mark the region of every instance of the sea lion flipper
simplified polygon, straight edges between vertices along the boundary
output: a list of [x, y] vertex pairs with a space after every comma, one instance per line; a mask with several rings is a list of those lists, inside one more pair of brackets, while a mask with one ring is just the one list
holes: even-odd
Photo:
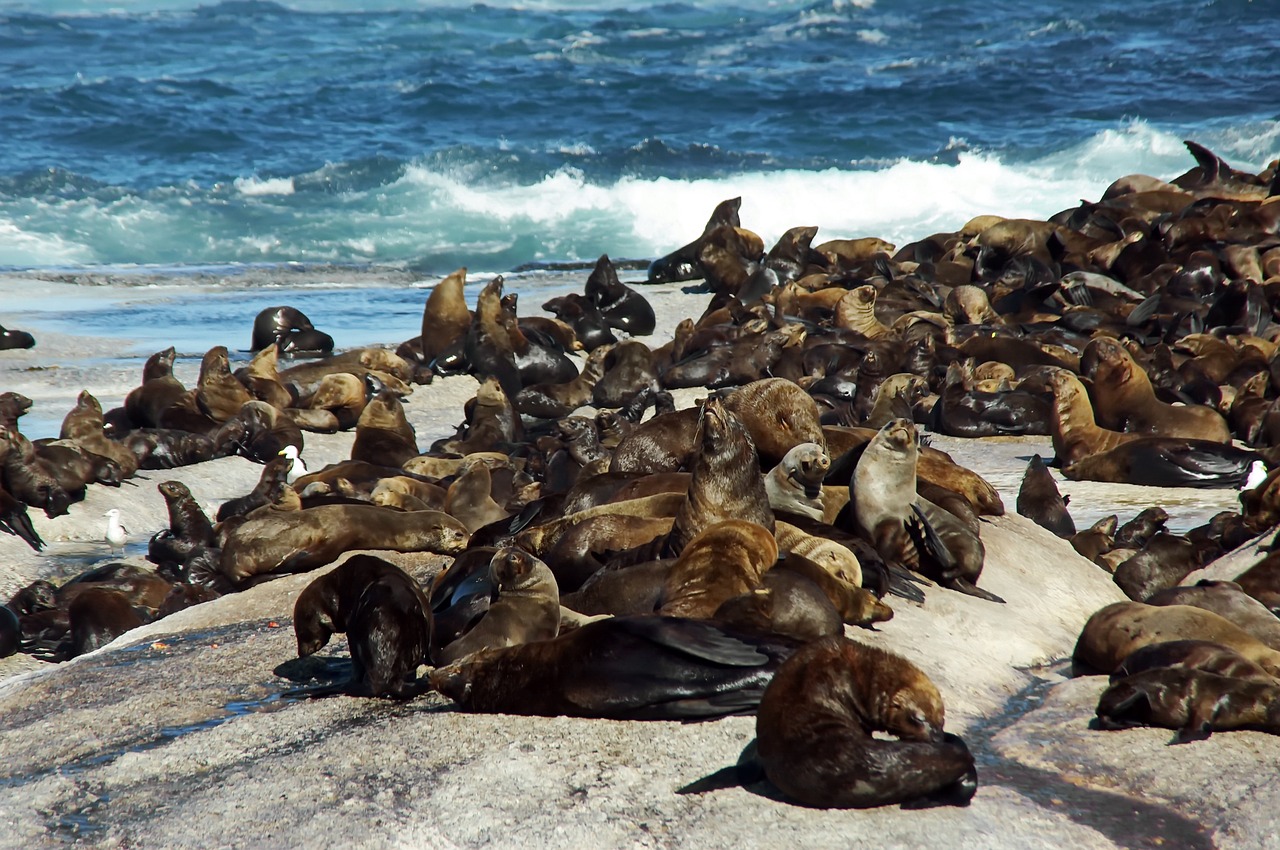
[[757, 742], [754, 738], [743, 750], [736, 764], [721, 769], [709, 775], [680, 788], [675, 793], [683, 795], [705, 793], [716, 790], [753, 785], [766, 779], [763, 766], [758, 757]]
[[750, 644], [731, 637], [710, 623], [691, 619], [672, 617], [635, 617], [617, 620], [619, 628], [653, 643], [688, 655], [694, 658], [728, 666], [757, 667], [767, 662], [768, 657]]
[[945, 587], [983, 600], [1005, 604], [1007, 601], [997, 595], [978, 587], [962, 577], [956, 577], [944, 583]]
[[937, 562], [944, 577], [949, 577], [957, 568], [956, 560], [939, 535], [918, 502], [914, 502], [910, 505], [915, 518], [908, 518], [904, 523], [904, 527], [914, 543], [921, 557], [930, 557]]

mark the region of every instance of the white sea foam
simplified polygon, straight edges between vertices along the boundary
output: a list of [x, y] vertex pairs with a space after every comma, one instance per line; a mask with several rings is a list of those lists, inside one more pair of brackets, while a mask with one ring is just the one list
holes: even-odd
[[276, 178], [260, 178], [256, 176], [236, 178], [233, 185], [240, 194], [252, 197], [274, 195], [282, 196], [295, 194], [294, 178], [290, 177]]
[[66, 240], [56, 235], [27, 233], [14, 222], [0, 218], [0, 267], [31, 268], [42, 266], [75, 265], [93, 261], [92, 252], [85, 247]]

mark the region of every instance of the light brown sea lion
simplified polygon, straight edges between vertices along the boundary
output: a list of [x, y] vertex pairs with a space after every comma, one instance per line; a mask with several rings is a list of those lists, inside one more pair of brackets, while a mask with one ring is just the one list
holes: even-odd
[[[756, 723], [758, 758], [768, 779], [793, 800], [813, 807], [865, 808], [938, 795], [965, 806], [977, 788], [973, 758], [960, 738], [943, 735], [944, 708], [936, 687], [919, 668], [897, 655], [832, 635], [807, 644], [779, 668], [761, 700]], [[896, 742], [872, 737], [879, 730], [899, 736]]]
[[1232, 434], [1225, 420], [1216, 410], [1200, 405], [1171, 405], [1157, 399], [1148, 376], [1119, 341], [1105, 337], [1097, 337], [1089, 342], [1082, 355], [1081, 366], [1084, 373], [1093, 379], [1091, 394], [1096, 421], [1103, 427], [1136, 434], [1197, 439], [1229, 443]]
[[122, 479], [132, 477], [139, 467], [139, 460], [136, 454], [123, 444], [107, 437], [104, 429], [105, 425], [101, 405], [95, 397], [86, 390], [79, 394], [75, 408], [64, 417], [60, 432], [60, 439], [73, 441], [84, 450], [110, 459], [118, 465]]
[[865, 237], [861, 238], [829, 240], [816, 246], [815, 251], [826, 257], [831, 264], [845, 270], [851, 270], [871, 260], [878, 254], [893, 255], [896, 249], [893, 244], [878, 237]]
[[892, 329], [879, 320], [875, 314], [876, 290], [873, 285], [862, 285], [851, 290], [836, 304], [834, 326], [846, 330], [853, 331], [873, 340], [887, 337], [892, 334]]
[[1212, 732], [1249, 729], [1280, 735], [1280, 685], [1239, 679], [1199, 670], [1167, 667], [1142, 672], [1112, 684], [1101, 696], [1096, 710], [1099, 726], [1104, 729], [1119, 729], [1143, 725], [1156, 726], [1178, 730], [1174, 743], [1208, 738]]
[[[802, 575], [820, 588], [832, 603], [844, 623], [868, 628], [875, 623], [889, 621], [894, 615], [892, 608], [878, 599], [874, 594], [844, 577], [842, 573], [833, 572], [829, 565], [793, 550], [772, 568], [770, 572], [784, 570]], [[825, 541], [837, 546], [833, 541]]]
[[825, 448], [825, 439], [819, 419], [820, 414], [816, 402], [796, 384], [783, 378], [766, 378], [743, 386], [727, 395], [724, 400], [725, 409], [735, 414], [747, 428], [755, 445], [762, 467], [769, 468], [781, 461], [792, 448], [803, 443], [815, 443]]
[[824, 512], [822, 482], [830, 466], [830, 460], [824, 448], [817, 443], [802, 443], [789, 451], [783, 458], [765, 477], [765, 486], [771, 507], [776, 511], [784, 511], [803, 514], [822, 521]]
[[1151, 605], [1188, 605], [1210, 611], [1224, 617], [1273, 649], [1280, 650], [1280, 621], [1273, 612], [1260, 602], [1244, 592], [1238, 583], [1226, 581], [1202, 581], [1192, 586], [1167, 588], [1154, 593], [1142, 600]]
[[470, 461], [465, 463], [458, 476], [449, 487], [445, 496], [444, 511], [461, 521], [471, 533], [486, 525], [508, 516], [508, 512], [493, 499], [491, 475], [488, 465], [478, 461]]
[[279, 349], [274, 343], [260, 350], [243, 369], [237, 371], [235, 376], [246, 388], [252, 397], [265, 402], [282, 411], [293, 405], [294, 398], [279, 381], [278, 372]]
[[861, 566], [854, 552], [839, 542], [811, 534], [783, 521], [776, 521], [775, 526], [775, 538], [780, 553], [794, 553], [816, 563], [833, 576], [854, 586], [862, 586]]
[[216, 422], [224, 422], [239, 413], [245, 403], [253, 400], [253, 396], [232, 374], [229, 367], [228, 352], [226, 346], [215, 346], [207, 351], [202, 360], [195, 396], [198, 408]]
[[462, 267], [449, 274], [433, 287], [425, 304], [421, 328], [421, 346], [423, 362], [429, 364], [443, 353], [459, 346], [467, 333], [472, 321], [471, 313], [466, 303], [464, 292], [467, 269]]
[[1280, 651], [1274, 650], [1232, 622], [1213, 612], [1186, 605], [1155, 606], [1137, 602], [1117, 602], [1103, 607], [1092, 615], [1083, 628], [1073, 653], [1073, 661], [1077, 671], [1092, 669], [1104, 673], [1113, 672], [1125, 658], [1141, 647], [1166, 641], [1190, 639], [1211, 641], [1229, 647], [1273, 674], [1280, 674]]
[[585, 615], [632, 615], [653, 613], [659, 605], [666, 576], [676, 559], [661, 559], [632, 565], [618, 569], [600, 570], [588, 578], [577, 591], [561, 594], [561, 604]]
[[232, 583], [239, 584], [258, 576], [308, 571], [333, 561], [343, 552], [355, 549], [385, 549], [404, 552], [423, 551], [452, 554], [463, 550], [469, 537], [464, 525], [442, 512], [401, 512], [369, 505], [331, 505], [284, 513], [277, 513], [247, 521], [231, 532], [223, 546], [220, 570]]
[[1103, 452], [1132, 441], [1142, 439], [1140, 435], [1123, 433], [1100, 428], [1096, 423], [1093, 409], [1085, 389], [1076, 376], [1065, 370], [1056, 370], [1047, 376], [1046, 385], [1054, 394], [1054, 404], [1051, 419], [1051, 435], [1054, 449], [1058, 459], [1063, 465], [1070, 464], [1089, 456]]
[[304, 399], [299, 399], [299, 405], [313, 411], [326, 411], [334, 417], [337, 429], [344, 430], [355, 426], [368, 401], [367, 391], [364, 380], [348, 372], [336, 372], [324, 376], [319, 382], [314, 393]]
[[708, 525], [684, 547], [671, 571], [667, 574], [659, 612], [666, 615], [702, 618], [710, 618], [725, 601], [753, 590], [759, 586], [762, 575], [776, 562], [778, 551], [772, 533], [754, 522], [739, 520], [727, 520]]
[[440, 651], [439, 664], [449, 664], [484, 649], [553, 639], [558, 634], [560, 623], [559, 591], [554, 575], [545, 563], [516, 547], [506, 547], [493, 554], [490, 565], [491, 580], [497, 587], [498, 595], [481, 618], [467, 633]]
[[718, 399], [712, 398], [703, 403], [696, 437], [698, 451], [687, 497], [676, 514], [671, 534], [666, 545], [666, 554], [677, 556], [691, 540], [711, 525], [726, 519], [738, 519], [756, 523], [772, 533], [774, 520], [761, 474], [758, 455], [746, 428], [736, 415], [728, 411]]
[[380, 392], [365, 406], [356, 425], [356, 434], [351, 451], [351, 459], [386, 466], [399, 467], [407, 460], [419, 454], [414, 430], [407, 420], [402, 404], [394, 394], [385, 390]]

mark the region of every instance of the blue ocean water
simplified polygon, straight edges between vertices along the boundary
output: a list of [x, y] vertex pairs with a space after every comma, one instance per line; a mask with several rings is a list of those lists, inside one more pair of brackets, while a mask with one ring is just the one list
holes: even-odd
[[716, 201], [741, 194], [743, 222], [769, 240], [798, 223], [820, 225], [819, 239], [876, 234], [900, 243], [959, 225], [977, 213], [1045, 216], [1099, 193], [1114, 178], [1133, 171], [1171, 177], [1193, 165], [1180, 140], [1195, 137], [1241, 168], [1258, 170], [1280, 152], [1280, 3], [1239, 0], [1071, 0], [885, 0], [640, 2], [552, 0], [477, 3], [314, 0], [197, 3], [179, 0], [0, 0], [0, 268], [309, 263], [393, 266], [438, 275], [460, 266], [499, 272], [532, 262], [656, 256], [696, 236]]

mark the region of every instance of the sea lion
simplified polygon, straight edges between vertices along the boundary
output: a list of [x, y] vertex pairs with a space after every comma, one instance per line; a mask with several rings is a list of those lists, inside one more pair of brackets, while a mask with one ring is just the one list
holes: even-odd
[[683, 547], [675, 564], [666, 576], [659, 612], [664, 615], [703, 618], [712, 617], [720, 606], [729, 599], [754, 590], [760, 584], [763, 574], [776, 562], [778, 551], [772, 533], [756, 523], [742, 520], [727, 520], [708, 525]]
[[699, 254], [706, 238], [717, 229], [724, 226], [735, 228], [741, 227], [739, 215], [741, 197], [724, 200], [716, 206], [706, 224], [702, 235], [690, 243], [662, 257], [655, 259], [648, 268], [646, 283], [660, 283], [693, 280], [706, 275], [699, 261]]
[[688, 467], [692, 461], [697, 444], [697, 436], [701, 413], [699, 408], [693, 407], [656, 416], [636, 427], [616, 448], [611, 459], [609, 471], [642, 474], [680, 471], [682, 467]]
[[554, 576], [545, 563], [517, 547], [505, 547], [495, 552], [490, 562], [490, 580], [497, 587], [498, 598], [491, 602], [480, 620], [464, 635], [440, 651], [439, 664], [449, 664], [484, 649], [553, 639], [558, 634], [560, 622], [559, 590]]
[[33, 507], [41, 508], [49, 518], [67, 514], [71, 502], [83, 497], [83, 486], [73, 493], [68, 493], [60, 482], [58, 472], [50, 462], [39, 457], [33, 444], [16, 430], [0, 430], [0, 447], [6, 488], [13, 497]]
[[784, 511], [802, 514], [821, 521], [824, 513], [822, 483], [830, 466], [830, 459], [822, 446], [816, 443], [802, 443], [789, 451], [783, 458], [765, 477], [764, 481], [771, 508], [776, 511]]
[[294, 398], [279, 381], [278, 370], [279, 348], [274, 345], [268, 345], [256, 353], [247, 366], [237, 370], [234, 375], [246, 388], [252, 397], [267, 403], [280, 410], [288, 409], [294, 402]]
[[803, 641], [814, 640], [823, 636], [843, 633], [843, 621], [831, 601], [815, 583], [797, 573], [775, 569], [765, 573], [759, 586], [752, 590], [724, 601], [715, 611], [713, 617], [717, 621], [748, 630], [781, 634]]
[[460, 439], [442, 441], [432, 447], [436, 450], [466, 455], [478, 452], [492, 451], [502, 444], [522, 441], [524, 434], [523, 425], [499, 379], [490, 377], [482, 381], [470, 406], [465, 432]]
[[363, 410], [356, 425], [356, 435], [351, 450], [351, 459], [384, 466], [399, 467], [407, 460], [419, 454], [414, 430], [407, 420], [403, 407], [395, 394], [384, 390], [376, 395]]
[[0, 658], [8, 657], [17, 653], [21, 645], [22, 637], [21, 624], [17, 613], [5, 605], [0, 605]]
[[1144, 509], [1114, 531], [1114, 543], [1115, 547], [1140, 549], [1146, 545], [1148, 541], [1163, 529], [1170, 516], [1162, 507], [1154, 506]]
[[621, 283], [607, 253], [599, 258], [585, 285], [585, 295], [592, 300], [610, 327], [625, 331], [634, 336], [651, 335], [656, 325], [656, 318], [652, 307], [643, 296]]
[[1113, 672], [1125, 658], [1141, 647], [1166, 641], [1192, 639], [1215, 642], [1234, 650], [1271, 673], [1280, 675], [1280, 651], [1274, 650], [1234, 623], [1213, 612], [1186, 605], [1155, 606], [1137, 602], [1117, 602], [1103, 607], [1092, 615], [1083, 628], [1073, 652], [1073, 663], [1077, 672], [1090, 669], [1105, 673]]
[[0, 484], [0, 532], [7, 533], [18, 537], [28, 544], [32, 549], [38, 552], [44, 548], [45, 544], [32, 524], [24, 503], [17, 499]]
[[590, 623], [552, 640], [482, 651], [430, 674], [433, 687], [467, 711], [545, 716], [600, 717], [637, 720], [711, 718], [752, 711], [776, 667], [794, 650], [795, 642], [781, 636], [761, 636], [736, 633], [712, 621], [652, 616], [614, 617]]
[[637, 393], [647, 390], [651, 392], [657, 389], [659, 384], [658, 372], [654, 365], [653, 352], [644, 343], [634, 340], [623, 340], [607, 350], [603, 364], [605, 371], [592, 390], [592, 403], [597, 407], [619, 408], [634, 400]]
[[891, 620], [894, 615], [892, 608], [883, 602], [870, 591], [840, 575], [832, 572], [827, 565], [792, 550], [765, 575], [777, 572], [790, 572], [804, 577], [820, 589], [832, 604], [843, 622], [849, 625], [869, 628], [876, 623]]
[[762, 466], [769, 468], [781, 461], [792, 448], [803, 443], [815, 443], [825, 448], [826, 443], [817, 406], [812, 397], [794, 383], [782, 378], [766, 378], [743, 386], [727, 395], [724, 400], [724, 408], [736, 415], [746, 427], [757, 450]]
[[1096, 711], [1099, 728], [1120, 729], [1144, 725], [1156, 726], [1178, 730], [1173, 743], [1181, 743], [1208, 738], [1214, 731], [1249, 729], [1280, 735], [1280, 683], [1265, 683], [1234, 678], [1200, 670], [1181, 668], [1160, 668], [1139, 673], [1112, 684], [1100, 697]]
[[1274, 684], [1278, 683], [1276, 677], [1257, 664], [1229, 648], [1213, 642], [1200, 640], [1177, 640], [1148, 645], [1136, 650], [1124, 659], [1110, 677], [1112, 684], [1126, 677], [1150, 670], [1173, 667], [1198, 670], [1235, 678]]
[[139, 459], [128, 447], [106, 436], [102, 409], [98, 400], [86, 390], [79, 394], [75, 408], [64, 417], [60, 431], [60, 439], [72, 441], [86, 451], [108, 458], [117, 464], [122, 478], [132, 477], [139, 467]]
[[274, 500], [280, 488], [286, 483], [292, 460], [279, 453], [264, 465], [258, 481], [253, 490], [245, 496], [229, 500], [220, 505], [216, 514], [216, 520], [220, 523], [230, 518], [243, 515]]
[[1088, 529], [1079, 532], [1071, 538], [1072, 547], [1081, 555], [1098, 564], [1100, 556], [1114, 548], [1114, 535], [1116, 531], [1117, 516], [1111, 515], [1100, 520]]
[[35, 341], [33, 335], [28, 332], [14, 329], [7, 329], [0, 325], [0, 350], [27, 349], [34, 347]]
[[1075, 525], [1067, 509], [1070, 497], [1061, 495], [1051, 474], [1039, 454], [1035, 454], [1029, 463], [1021, 484], [1017, 498], [1016, 511], [1057, 536], [1068, 539], [1076, 534]]
[[575, 292], [547, 300], [541, 307], [571, 328], [575, 336], [586, 350], [590, 351], [601, 346], [615, 344], [618, 340], [611, 330], [609, 323], [591, 299]]
[[222, 423], [236, 415], [246, 403], [254, 400], [246, 388], [232, 374], [229, 367], [228, 352], [226, 346], [215, 346], [207, 351], [202, 360], [195, 396], [198, 409], [217, 423]]
[[257, 576], [307, 571], [331, 562], [343, 552], [355, 549], [386, 549], [403, 552], [424, 551], [453, 554], [465, 548], [468, 537], [465, 527], [455, 519], [441, 512], [402, 512], [370, 505], [329, 505], [250, 519], [229, 533], [223, 547], [219, 571], [232, 582], [239, 585]]
[[520, 413], [539, 418], [552, 419], [568, 415], [581, 406], [591, 403], [593, 388], [605, 372], [604, 361], [610, 350], [610, 346], [600, 346], [591, 351], [581, 373], [574, 380], [561, 384], [537, 384], [525, 387], [512, 399], [512, 404]]
[[70, 626], [69, 643], [65, 644], [59, 654], [60, 660], [67, 660], [103, 647], [127, 631], [143, 625], [146, 621], [126, 594], [108, 587], [88, 587], [71, 599], [67, 607]]
[[[313, 394], [298, 401], [298, 406], [313, 414], [328, 413], [332, 418], [332, 430], [345, 430], [355, 426], [370, 398], [368, 376], [364, 379], [347, 372], [336, 372], [324, 376], [319, 382]], [[328, 422], [324, 429], [312, 423], [310, 430], [328, 430]], [[291, 412], [295, 418], [302, 414], [303, 410], [295, 409]], [[315, 422], [314, 418], [306, 420], [310, 423]], [[300, 427], [307, 427], [298, 421]]]
[[237, 415], [244, 424], [246, 432], [240, 452], [249, 458], [264, 463], [291, 446], [300, 452], [305, 444], [301, 430], [282, 412], [266, 402], [252, 399], [242, 405]]
[[177, 402], [187, 391], [185, 387], [172, 373], [173, 364], [176, 357], [176, 350], [172, 346], [152, 354], [144, 364], [142, 384], [126, 394], [124, 407], [129, 418], [136, 427], [160, 427], [163, 413]]
[[1120, 341], [1107, 337], [1096, 337], [1085, 347], [1081, 361], [1082, 372], [1093, 380], [1091, 397], [1097, 422], [1103, 427], [1136, 434], [1195, 439], [1225, 443], [1231, 441], [1231, 433], [1226, 421], [1216, 410], [1200, 405], [1171, 405], [1157, 399], [1148, 376]]
[[[1218, 547], [1207, 540], [1197, 544], [1185, 536], [1161, 532], [1152, 537], [1142, 549], [1116, 566], [1114, 573], [1115, 582], [1129, 598], [1139, 601], [1149, 601], [1148, 596], [1173, 588], [1189, 574], [1203, 565], [1208, 554]], [[1275, 618], [1267, 611], [1267, 617]], [[1280, 621], [1275, 622], [1280, 630]]]
[[466, 336], [472, 322], [471, 313], [466, 304], [464, 293], [467, 269], [463, 267], [446, 276], [432, 288], [425, 305], [421, 327], [421, 349], [423, 362], [432, 364], [441, 354], [460, 345]]
[[1142, 601], [1152, 605], [1188, 605], [1215, 613], [1227, 619], [1270, 647], [1280, 650], [1280, 619], [1266, 606], [1245, 592], [1238, 583], [1227, 581], [1202, 581], [1193, 586], [1171, 587], [1152, 593]]
[[314, 325], [301, 311], [289, 306], [278, 306], [264, 309], [255, 316], [251, 339], [250, 350], [259, 351], [269, 346], [277, 347], [282, 351], [297, 354], [305, 353], [326, 354], [333, 350], [334, 344], [332, 337], [315, 329]]
[[401, 569], [385, 560], [368, 554], [355, 554], [307, 585], [298, 595], [293, 610], [293, 621], [299, 658], [308, 657], [324, 647], [334, 633], [346, 633], [348, 620], [361, 594], [376, 577]]
[[[758, 757], [766, 777], [788, 797], [803, 804], [818, 807], [860, 808], [904, 802], [937, 795], [965, 806], [976, 791], [977, 779], [973, 759], [961, 739], [943, 734], [944, 712], [942, 700], [935, 686], [919, 668], [899, 656], [837, 636], [829, 636], [802, 647], [779, 668], [761, 700], [756, 723]], [[872, 737], [879, 730], [899, 736], [898, 742]]]
[[347, 620], [347, 635], [352, 659], [353, 675], [347, 690], [352, 693], [403, 699], [418, 695], [423, 689], [416, 681], [417, 667], [431, 658], [432, 644], [431, 610], [421, 588], [415, 580], [400, 569], [376, 575], [359, 596]]
[[484, 463], [479, 461], [470, 461], [465, 463], [458, 476], [449, 487], [445, 496], [443, 510], [461, 521], [471, 534], [489, 524], [509, 516], [509, 512], [493, 499], [490, 468]]
[[743, 423], [717, 399], [711, 398], [703, 404], [696, 434], [697, 453], [687, 497], [677, 512], [666, 546], [668, 555], [678, 556], [694, 537], [713, 524], [726, 519], [737, 519], [753, 522], [772, 532], [774, 520], [761, 474], [755, 447]]
[[658, 609], [666, 577], [675, 563], [675, 559], [660, 559], [631, 565], [618, 569], [599, 570], [587, 579], [577, 591], [561, 594], [561, 605], [585, 615], [627, 615], [650, 614]]

